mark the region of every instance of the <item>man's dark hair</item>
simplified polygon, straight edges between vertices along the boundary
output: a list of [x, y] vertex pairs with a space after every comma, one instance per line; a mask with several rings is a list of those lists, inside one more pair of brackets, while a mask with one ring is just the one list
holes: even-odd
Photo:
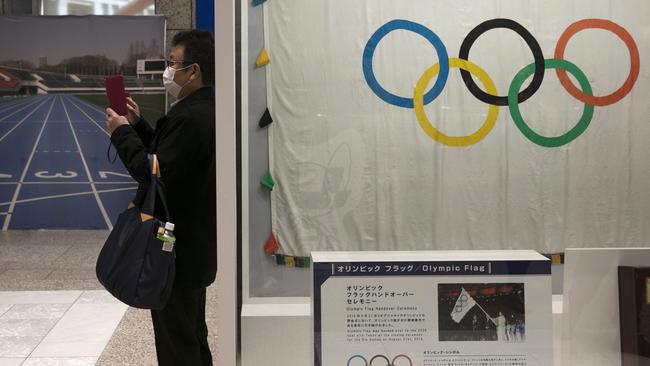
[[196, 63], [200, 66], [203, 83], [206, 85], [214, 84], [215, 80], [214, 67], [214, 38], [210, 32], [201, 30], [190, 30], [181, 32], [175, 35], [172, 41], [172, 46], [184, 45], [184, 60], [191, 61]]

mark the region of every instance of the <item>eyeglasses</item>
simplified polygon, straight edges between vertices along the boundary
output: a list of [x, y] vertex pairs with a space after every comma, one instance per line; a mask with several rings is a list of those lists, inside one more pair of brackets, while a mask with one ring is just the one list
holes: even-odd
[[182, 65], [180, 66], [189, 65], [195, 63], [194, 61], [180, 60], [166, 60], [166, 64], [168, 67], [172, 67], [175, 65]]

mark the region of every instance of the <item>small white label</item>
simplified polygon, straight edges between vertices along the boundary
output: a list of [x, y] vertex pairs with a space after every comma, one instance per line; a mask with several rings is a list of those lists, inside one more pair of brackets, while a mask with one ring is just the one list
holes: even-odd
[[174, 244], [169, 242], [163, 242], [163, 245], [162, 250], [168, 252], [172, 252], [174, 247]]

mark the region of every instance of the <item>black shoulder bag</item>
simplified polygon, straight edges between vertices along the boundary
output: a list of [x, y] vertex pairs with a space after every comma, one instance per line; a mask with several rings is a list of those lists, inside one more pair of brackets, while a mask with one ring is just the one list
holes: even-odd
[[139, 204], [131, 203], [127, 209], [119, 215], [118, 220], [101, 250], [96, 263], [96, 274], [99, 281], [111, 294], [124, 303], [133, 307], [147, 309], [160, 309], [164, 307], [170, 295], [174, 281], [175, 273], [175, 252], [173, 248], [169, 251], [163, 250], [163, 241], [157, 238], [158, 228], [164, 228], [165, 223], [154, 217], [156, 199], [157, 195], [163, 205], [167, 222], [171, 221], [164, 193], [164, 187], [160, 179], [159, 169], [156, 155], [152, 155], [151, 181], [144, 197]]

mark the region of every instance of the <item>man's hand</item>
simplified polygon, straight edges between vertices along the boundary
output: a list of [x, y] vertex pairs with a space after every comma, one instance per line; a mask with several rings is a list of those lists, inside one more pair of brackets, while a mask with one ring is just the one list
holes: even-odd
[[127, 106], [128, 112], [126, 117], [129, 123], [132, 124], [136, 123], [140, 118], [140, 112], [138, 104], [129, 96], [128, 98], [127, 96]]
[[105, 109], [107, 113], [106, 122], [106, 127], [110, 135], [120, 126], [130, 124], [126, 117], [118, 115], [115, 111], [110, 108]]

